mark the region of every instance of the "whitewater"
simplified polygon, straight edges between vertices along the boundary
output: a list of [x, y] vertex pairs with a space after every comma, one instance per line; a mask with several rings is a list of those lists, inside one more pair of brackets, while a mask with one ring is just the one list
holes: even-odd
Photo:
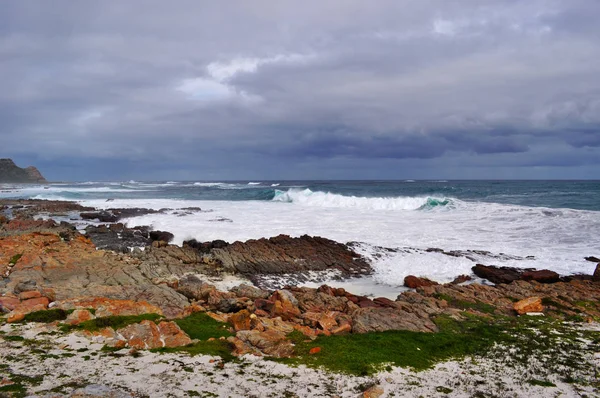
[[[600, 188], [598, 184], [579, 186], [554, 183], [550, 186], [520, 186], [513, 183], [482, 182], [456, 183], [445, 181], [430, 182], [360, 183], [286, 182], [129, 182], [122, 183], [53, 184], [49, 186], [13, 186], [0, 188], [0, 197], [20, 197], [75, 200], [83, 204], [103, 209], [140, 207], [171, 210], [125, 220], [129, 226], [149, 225], [158, 230], [171, 231], [175, 236], [173, 243], [179, 244], [188, 239], [203, 241], [222, 239], [230, 242], [286, 234], [292, 236], [310, 235], [321, 236], [343, 243], [351, 242], [355, 250], [368, 258], [376, 272], [368, 280], [332, 283], [362, 285], [363, 293], [397, 292], [406, 275], [424, 276], [440, 282], [447, 282], [460, 274], [470, 274], [470, 268], [477, 263], [526, 268], [551, 269], [561, 274], [592, 273], [596, 264], [584, 260], [585, 256], [600, 255], [600, 211], [594, 207], [597, 202], [592, 196]], [[468, 256], [455, 257], [425, 250], [437, 247], [445, 251], [460, 250], [487, 251], [491, 254], [472, 253]], [[183, 214], [176, 209], [198, 206], [202, 211]], [[534, 201], [542, 205], [521, 204], [526, 200]], [[573, 208], [562, 205], [569, 200], [574, 203]]]

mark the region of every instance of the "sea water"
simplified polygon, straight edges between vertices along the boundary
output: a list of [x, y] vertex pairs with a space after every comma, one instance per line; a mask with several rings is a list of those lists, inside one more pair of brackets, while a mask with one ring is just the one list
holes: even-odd
[[[352, 242], [355, 250], [367, 257], [376, 271], [370, 280], [376, 288], [363, 281], [347, 281], [365, 294], [374, 289], [387, 294], [402, 285], [404, 277], [411, 274], [446, 282], [461, 274], [468, 274], [475, 263], [494, 265], [551, 269], [563, 274], [592, 273], [596, 264], [584, 260], [584, 256], [600, 256], [600, 181], [414, 181], [272, 181], [106, 182], [60, 183], [43, 186], [2, 186], [0, 197], [74, 200], [97, 208], [140, 207], [169, 210], [126, 220], [128, 225], [151, 225], [154, 229], [171, 231], [175, 236], [174, 243], [179, 244], [188, 239], [236, 241], [287, 234], [292, 236], [317, 235], [345, 243]], [[426, 250], [430, 248], [478, 252], [456, 257]], [[181, 212], [176, 209], [199, 206], [203, 211]]]

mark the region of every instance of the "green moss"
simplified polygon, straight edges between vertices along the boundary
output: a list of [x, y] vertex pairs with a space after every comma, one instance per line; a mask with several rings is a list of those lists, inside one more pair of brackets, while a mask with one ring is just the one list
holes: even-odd
[[22, 256], [24, 254], [22, 253], [12, 256], [11, 259], [9, 261], [9, 265], [15, 265]]
[[24, 337], [15, 335], [10, 335], [2, 337], [7, 341], [24, 341], [25, 339]]
[[[429, 368], [438, 361], [454, 358], [461, 358], [468, 354], [481, 353], [492, 344], [500, 332], [497, 326], [489, 325], [482, 320], [458, 322], [443, 316], [437, 320], [441, 331], [437, 333], [429, 333], [405, 331], [390, 331], [374, 333], [333, 336], [322, 336], [310, 342], [294, 333], [289, 335], [295, 343], [297, 357], [277, 360], [281, 362], [293, 364], [305, 364], [312, 367], [322, 367], [336, 372], [360, 375], [369, 375], [381, 369], [389, 364], [397, 366], [410, 367], [419, 370]], [[321, 352], [310, 356], [309, 351], [315, 347], [321, 347]]]
[[66, 311], [61, 309], [52, 309], [48, 310], [36, 311], [26, 315], [22, 321], [23, 322], [31, 322], [52, 323], [50, 322], [65, 320], [68, 315]]
[[179, 327], [189, 335], [191, 339], [206, 340], [212, 337], [213, 338], [226, 337], [234, 335], [229, 330], [229, 325], [215, 320], [204, 313], [199, 312], [182, 319], [175, 320]]
[[461, 309], [466, 310], [474, 310], [482, 313], [489, 314], [493, 314], [496, 308], [492, 305], [488, 304], [478, 301], [472, 302], [463, 300], [459, 300], [448, 295], [442, 294], [436, 294], [435, 297], [447, 301], [450, 306]]
[[548, 381], [534, 379], [530, 379], [529, 381], [528, 379], [528, 383], [532, 385], [546, 387], [555, 387], [557, 386], [553, 383]]
[[127, 316], [117, 316], [103, 317], [83, 322], [78, 325], [71, 326], [69, 325], [62, 325], [61, 328], [65, 333], [73, 330], [80, 330], [97, 331], [104, 328], [111, 327], [116, 330], [127, 326], [131, 324], [138, 323], [144, 320], [156, 321], [162, 318], [162, 316], [157, 314], [141, 314], [143, 315]]

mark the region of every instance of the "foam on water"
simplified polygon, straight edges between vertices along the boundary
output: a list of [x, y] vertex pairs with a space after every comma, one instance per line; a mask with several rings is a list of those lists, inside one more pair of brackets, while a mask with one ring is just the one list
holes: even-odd
[[293, 188], [286, 191], [276, 190], [273, 201], [293, 203], [308, 206], [334, 208], [356, 208], [376, 210], [408, 210], [429, 209], [439, 206], [454, 205], [461, 201], [455, 199], [427, 197], [366, 197], [348, 196], [326, 192], [314, 192], [309, 189], [297, 189]]
[[[152, 225], [155, 229], [172, 231], [175, 235], [174, 243], [181, 244], [184, 240], [194, 238], [200, 241], [222, 239], [230, 242], [286, 234], [296, 237], [305, 234], [322, 236], [341, 242], [362, 241], [357, 250], [371, 259], [375, 272], [372, 279], [376, 283], [391, 286], [401, 286], [405, 276], [411, 274], [427, 277], [445, 283], [460, 274], [469, 274], [474, 262], [464, 258], [424, 252], [423, 249], [434, 247], [450, 250], [486, 250], [496, 254], [504, 253], [520, 257], [535, 256], [534, 260], [482, 259], [488, 264], [552, 269], [562, 274], [570, 274], [579, 272], [592, 273], [596, 264], [585, 261], [583, 257], [600, 248], [596, 237], [600, 227], [599, 213], [582, 210], [535, 208], [485, 203], [466, 203], [450, 211], [413, 211], [384, 208], [354, 207], [315, 207], [277, 201], [202, 201], [149, 199], [145, 200], [117, 199], [108, 203], [104, 200], [85, 200], [84, 204], [100, 208], [121, 207], [179, 208], [197, 206], [205, 210], [212, 209], [210, 213], [195, 213], [182, 217], [174, 213], [147, 215], [128, 220], [129, 225]], [[376, 246], [395, 248], [415, 248], [420, 250], [401, 250], [381, 256]], [[233, 222], [217, 222], [220, 217]]]

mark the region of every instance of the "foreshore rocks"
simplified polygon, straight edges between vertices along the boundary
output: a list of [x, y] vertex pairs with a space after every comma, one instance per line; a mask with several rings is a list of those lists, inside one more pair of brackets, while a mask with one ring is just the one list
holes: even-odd
[[[7, 313], [9, 322], [20, 322], [31, 312], [53, 309], [69, 312], [64, 323], [74, 325], [104, 317], [156, 314], [157, 318], [140, 320], [121, 328], [105, 328], [88, 336], [112, 346], [139, 349], [182, 346], [194, 342], [171, 319], [183, 318], [200, 311], [227, 325], [233, 335], [227, 339], [236, 355], [253, 354], [283, 357], [295, 354], [289, 335], [299, 331], [307, 340], [321, 336], [401, 330], [432, 333], [439, 331], [435, 320], [445, 317], [460, 321], [474, 315], [479, 317], [508, 316], [539, 312], [558, 317], [600, 318], [600, 295], [598, 266], [594, 277], [561, 277], [552, 271], [488, 266], [479, 264], [472, 269], [475, 275], [493, 282], [495, 286], [474, 283], [464, 284], [471, 277], [465, 274], [448, 285], [413, 276], [406, 277], [405, 284], [415, 290], [401, 292], [395, 299], [359, 296], [345, 290], [324, 285], [318, 288], [288, 286], [280, 289], [266, 289], [242, 284], [228, 291], [219, 290], [207, 278], [236, 274], [252, 279], [255, 275], [288, 274], [312, 271], [334, 271], [344, 277], [365, 275], [373, 272], [367, 261], [347, 246], [324, 238], [305, 236], [294, 238], [282, 235], [273, 238], [231, 243], [217, 241], [201, 243], [189, 240], [182, 247], [168, 244], [169, 233], [140, 228], [127, 228], [122, 223], [87, 228], [91, 240], [66, 223], [59, 224], [51, 220], [35, 220], [30, 217], [36, 205], [29, 204], [23, 208], [11, 207], [11, 215], [0, 223], [0, 311]], [[145, 250], [118, 247], [113, 251], [99, 249], [92, 241], [101, 242], [101, 234], [116, 234], [126, 238], [139, 239]], [[74, 209], [71, 205], [54, 204], [55, 208]]]

